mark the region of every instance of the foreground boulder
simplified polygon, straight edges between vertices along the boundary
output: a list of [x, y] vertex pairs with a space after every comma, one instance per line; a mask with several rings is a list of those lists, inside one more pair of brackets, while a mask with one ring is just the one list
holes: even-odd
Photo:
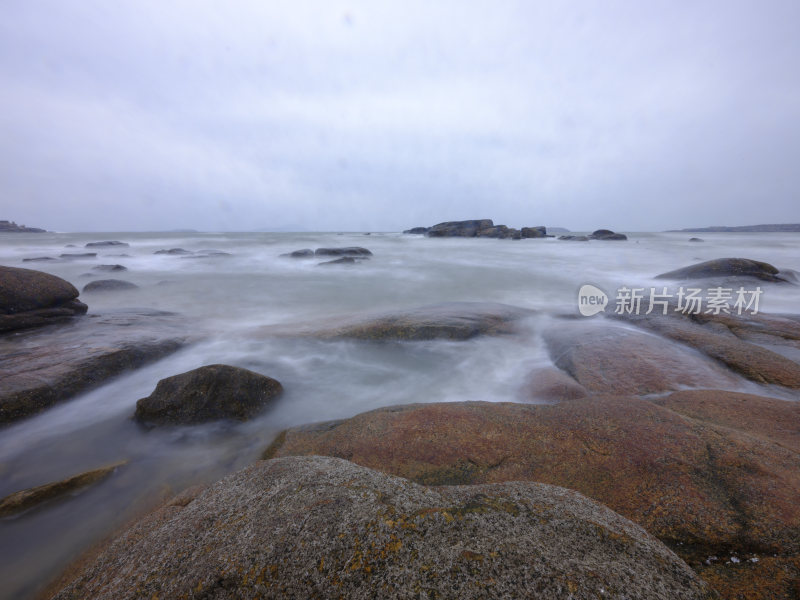
[[[263, 455], [267, 458], [293, 455], [331, 455], [428, 485], [459, 485], [514, 481], [537, 481], [575, 489], [639, 524], [665, 542], [701, 574], [711, 567], [705, 562], [710, 556], [727, 557], [728, 566], [714, 565], [715, 579], [721, 579], [718, 568], [725, 568], [724, 577], [734, 591], [730, 598], [792, 597], [792, 580], [767, 578], [770, 572], [790, 572], [800, 561], [800, 413], [800, 404], [739, 393], [703, 390], [676, 392], [653, 402], [633, 397], [594, 396], [552, 405], [470, 402], [407, 405], [383, 408], [344, 420], [293, 428], [284, 432]], [[755, 558], [762, 565], [770, 561], [775, 568], [759, 579], [754, 572], [755, 562], [732, 566], [728, 557]]]
[[656, 279], [690, 280], [717, 277], [748, 277], [770, 282], [783, 282], [787, 280], [779, 275], [779, 270], [771, 264], [755, 260], [739, 258], [720, 258], [692, 265], [657, 275]]
[[206, 366], [161, 380], [151, 395], [138, 401], [134, 418], [140, 422], [151, 425], [195, 424], [224, 419], [247, 420], [262, 411], [269, 402], [282, 393], [283, 388], [279, 382], [269, 377], [242, 368], [219, 364]]
[[12, 338], [0, 337], [0, 356], [4, 357], [0, 364], [0, 424], [12, 422], [38, 413], [55, 404], [69, 399], [80, 393], [96, 387], [115, 376], [159, 359], [179, 349], [187, 343], [186, 326], [183, 320], [170, 313], [143, 310], [110, 312], [98, 315], [94, 314], [61, 327], [19, 332]]
[[0, 332], [39, 326], [69, 319], [74, 316], [86, 313], [88, 307], [77, 299], [79, 292], [72, 284], [56, 276], [38, 271], [13, 267], [0, 266]]
[[197, 495], [186, 494], [140, 521], [117, 539], [54, 598], [252, 598], [520, 598], [524, 597], [593, 599], [604, 596], [649, 599], [695, 599], [715, 597], [712, 591], [672, 552], [631, 522], [575, 492], [548, 485], [521, 482], [465, 487], [428, 488], [335, 458], [313, 457], [262, 461], [215, 484]]
[[438, 339], [465, 340], [481, 335], [500, 335], [514, 333], [520, 320], [536, 312], [532, 310], [498, 303], [451, 302], [424, 306], [414, 309], [324, 320], [294, 325], [282, 325], [261, 327], [258, 331], [258, 336], [315, 337], [323, 339], [335, 339], [346, 338], [376, 341], [396, 340], [415, 341]]
[[0, 518], [22, 513], [37, 507], [44, 503], [59, 499], [77, 492], [106, 478], [126, 463], [123, 461], [74, 475], [63, 480], [46, 484], [14, 493], [0, 499]]

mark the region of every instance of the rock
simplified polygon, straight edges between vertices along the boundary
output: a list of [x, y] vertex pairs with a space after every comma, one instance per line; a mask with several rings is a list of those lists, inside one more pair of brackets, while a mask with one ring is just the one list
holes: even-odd
[[129, 270], [125, 266], [117, 264], [112, 265], [102, 264], [104, 265], [99, 265], [92, 267], [92, 270], [108, 272], [119, 272]]
[[154, 311], [118, 311], [99, 315], [93, 314], [64, 326], [18, 333], [12, 337], [0, 337], [0, 356], [4, 357], [0, 365], [0, 424], [15, 421], [37, 413], [59, 402], [67, 400], [82, 392], [89, 390], [124, 372], [155, 361], [183, 347], [187, 341], [184, 322], [173, 314]]
[[562, 322], [545, 330], [543, 336], [554, 364], [573, 377], [580, 385], [593, 392], [620, 394], [652, 394], [692, 387], [730, 388], [738, 386], [742, 382], [712, 361], [704, 359], [685, 347], [656, 336], [599, 322]]
[[172, 255], [188, 255], [193, 254], [193, 252], [180, 248], [172, 248], [170, 249], [163, 249], [155, 251], [154, 254], [159, 255], [163, 254]]
[[717, 277], [749, 277], [770, 282], [782, 282], [787, 281], [779, 276], [779, 269], [767, 263], [748, 259], [736, 258], [721, 258], [700, 263], [657, 275], [657, 279], [687, 280]]
[[13, 267], [0, 266], [0, 332], [40, 326], [69, 319], [74, 316], [86, 313], [88, 306], [77, 300], [78, 291], [72, 284], [56, 276], [38, 271]]
[[492, 219], [482, 219], [480, 220], [472, 220], [448, 222], [440, 223], [429, 228], [426, 235], [429, 237], [476, 237], [480, 230], [487, 229], [494, 227]]
[[420, 234], [424, 235], [425, 234], [429, 231], [429, 227], [416, 227], [403, 231], [404, 234]]
[[0, 518], [15, 515], [29, 510], [49, 501], [73, 494], [77, 491], [103, 480], [128, 461], [124, 461], [78, 474], [57, 482], [53, 482], [11, 494], [0, 500]]
[[373, 255], [371, 251], [365, 248], [359, 247], [342, 247], [340, 248], [318, 248], [314, 251], [315, 256], [343, 256], [348, 257], [371, 256]]
[[545, 226], [538, 226], [536, 227], [523, 227], [521, 230], [521, 238], [543, 238], [547, 236], [547, 230]]
[[216, 250], [200, 250], [190, 255], [181, 256], [182, 259], [214, 258], [218, 258], [232, 256], [232, 254], [227, 252]]
[[394, 340], [413, 341], [439, 339], [462, 340], [470, 339], [479, 335], [500, 335], [514, 333], [520, 320], [535, 313], [531, 310], [498, 303], [484, 303], [452, 302], [425, 306], [405, 311], [376, 313], [338, 319], [329, 319], [298, 325], [284, 325], [263, 327], [258, 330], [259, 336], [310, 337], [325, 339], [336, 339], [347, 338], [377, 341]]
[[138, 286], [128, 281], [113, 279], [91, 281], [81, 290], [85, 293], [109, 292], [114, 291], [120, 291], [138, 289]]
[[518, 229], [509, 228], [503, 224], [495, 226], [479, 229], [476, 234], [476, 237], [485, 237], [503, 239], [521, 239], [521, 233]]
[[0, 220], [0, 232], [27, 233], [42, 233], [46, 231], [44, 229], [28, 227], [24, 225], [17, 225], [14, 221]]
[[617, 233], [607, 229], [598, 229], [600, 230], [595, 230], [592, 234], [588, 236], [591, 239], [609, 241], [623, 241], [628, 239], [626, 235]]
[[269, 377], [242, 368], [219, 364], [202, 367], [160, 380], [151, 396], [138, 400], [134, 417], [137, 421], [150, 425], [196, 424], [225, 419], [245, 421], [258, 414], [272, 400], [282, 393], [283, 388], [279, 382]]
[[300, 258], [310, 258], [314, 257], [315, 253], [312, 249], [302, 249], [300, 250], [293, 251], [289, 253], [285, 253], [280, 255], [281, 257]]
[[97, 253], [60, 253], [60, 258], [68, 260], [77, 260], [93, 258], [97, 257]]
[[356, 258], [350, 257], [341, 257], [341, 258], [329, 261], [318, 263], [318, 266], [332, 265], [341, 264], [353, 264], [357, 262]]
[[770, 349], [745, 341], [750, 335], [763, 342], [766, 338], [799, 341], [798, 322], [783, 320], [787, 329], [782, 331], [775, 318], [759, 315], [755, 317], [727, 315], [685, 315], [671, 311], [666, 315], [614, 315], [642, 328], [691, 347], [718, 361], [742, 376], [761, 384], [774, 384], [795, 389], [800, 389], [800, 364]]
[[713, 592], [667, 548], [631, 522], [572, 491], [548, 485], [519, 482], [484, 486], [428, 488], [338, 459], [325, 457], [294, 458], [258, 462], [209, 487], [193, 499], [182, 498], [147, 516], [117, 538], [55, 598], [131, 598], [135, 597], [252, 598], [516, 598], [525, 597], [595, 599], [601, 589], [611, 597], [690, 599], [713, 598]]
[[541, 400], [552, 402], [582, 398], [588, 395], [588, 391], [574, 379], [562, 370], [550, 367], [536, 369], [529, 374], [523, 389], [523, 395], [524, 399]]
[[128, 243], [117, 241], [101, 241], [99, 242], [91, 242], [84, 245], [88, 248], [101, 247], [129, 247]]
[[58, 259], [51, 257], [35, 257], [33, 258], [25, 258], [24, 257], [23, 262], [39, 262], [54, 261]]
[[[778, 555], [785, 564], [800, 557], [800, 453], [800, 404], [731, 392], [706, 390], [677, 392], [658, 400], [662, 405], [633, 397], [596, 396], [547, 405], [473, 402], [422, 404], [382, 408], [345, 420], [288, 429], [264, 452], [266, 458], [296, 455], [333, 455], [426, 485], [460, 485], [515, 481], [535, 481], [572, 488], [636, 522], [664, 542], [697, 569], [701, 559], [722, 553]], [[740, 586], [752, 586], [746, 571], [738, 576]]]
[[689, 242], [704, 242], [704, 240], [700, 238], [694, 237], [688, 239]]
[[582, 235], [562, 235], [558, 237], [559, 240], [570, 241], [589, 241], [589, 237]]

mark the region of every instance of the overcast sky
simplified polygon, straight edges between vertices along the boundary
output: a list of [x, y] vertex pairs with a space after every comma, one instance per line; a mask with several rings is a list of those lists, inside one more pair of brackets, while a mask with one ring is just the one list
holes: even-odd
[[58, 231], [198, 229], [203, 230], [395, 230], [447, 220], [488, 217], [513, 227], [543, 224], [576, 229], [658, 230], [694, 226], [800, 221], [800, 1], [684, 1], [456, 2], [220, 1], [69, 1], [3, 0], [0, 4], [0, 218]]

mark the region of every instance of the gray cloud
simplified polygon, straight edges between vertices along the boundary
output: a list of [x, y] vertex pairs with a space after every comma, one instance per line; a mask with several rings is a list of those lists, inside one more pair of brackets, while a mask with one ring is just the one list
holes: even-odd
[[392, 230], [449, 219], [487, 217], [515, 226], [544, 223], [575, 228], [661, 229], [697, 225], [800, 221], [798, 156], [800, 152], [800, 44], [794, 25], [800, 21], [800, 4], [793, 2], [579, 2], [573, 3], [457, 2], [141, 2], [4, 2], [0, 8], [0, 188], [2, 217], [59, 230], [290, 228]]

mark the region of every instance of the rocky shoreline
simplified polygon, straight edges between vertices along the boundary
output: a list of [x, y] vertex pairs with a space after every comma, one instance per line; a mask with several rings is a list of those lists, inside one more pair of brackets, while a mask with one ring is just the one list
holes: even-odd
[[[593, 598], [605, 594], [639, 598], [790, 598], [800, 581], [800, 384], [800, 316], [760, 314], [611, 314], [583, 320], [574, 314], [542, 313], [504, 304], [460, 302], [259, 328], [252, 336], [352, 340], [356, 344], [419, 343], [440, 339], [459, 344], [484, 335], [512, 339], [523, 347], [533, 334], [543, 341], [553, 366], [532, 370], [518, 385], [517, 403], [455, 402], [391, 406], [331, 422], [316, 423], [284, 430], [263, 452], [263, 460], [208, 487], [184, 492], [118, 535], [95, 557], [85, 562], [53, 598], [237, 596], [452, 597], [521, 596], [535, 591], [548, 597]], [[26, 418], [113, 377], [178, 350], [193, 340], [180, 316], [156, 311], [127, 311], [94, 315], [79, 310], [43, 317], [41, 312], [79, 306], [77, 289], [52, 275], [4, 266], [0, 316], [14, 325], [1, 338], [0, 424]], [[248, 420], [280, 400], [283, 386], [269, 375], [227, 365], [212, 365], [163, 379], [130, 416], [148, 427], [187, 427], [212, 420]], [[779, 269], [765, 263], [728, 257], [662, 274], [665, 279], [792, 285]], [[117, 463], [5, 497], [0, 506], [26, 510], [76, 487], [99, 485], [116, 477]], [[370, 256], [364, 248], [291, 252], [290, 258]], [[469, 237], [504, 237], [491, 222], [473, 228]]]

